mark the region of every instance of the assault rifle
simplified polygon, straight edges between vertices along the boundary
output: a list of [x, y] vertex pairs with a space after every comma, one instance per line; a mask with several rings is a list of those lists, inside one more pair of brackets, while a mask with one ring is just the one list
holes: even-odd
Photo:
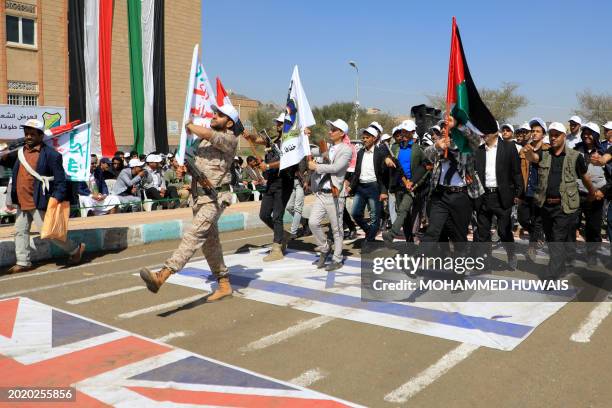
[[199, 144], [197, 142], [185, 151], [184, 159], [184, 163], [187, 169], [197, 183], [201, 186], [204, 191], [209, 197], [215, 201], [217, 201], [218, 193], [214, 186], [210, 181], [206, 175], [196, 166], [194, 152]]

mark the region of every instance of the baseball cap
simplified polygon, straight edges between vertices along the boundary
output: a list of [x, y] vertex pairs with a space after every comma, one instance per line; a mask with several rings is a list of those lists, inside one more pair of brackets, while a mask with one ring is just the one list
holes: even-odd
[[342, 131], [343, 133], [348, 134], [349, 128], [348, 124], [344, 121], [341, 119], [336, 119], [335, 121], [327, 120], [326, 119], [326, 123], [328, 126], [336, 128]]
[[105, 157], [100, 160], [101, 163], [110, 164], [108, 165], [112, 164], [112, 163], [111, 159]]
[[548, 130], [551, 131], [549, 130], [554, 130], [558, 131], [562, 133], [567, 133], [565, 125], [559, 122], [553, 122], [549, 125]]
[[389, 134], [383, 134], [381, 138], [381, 141], [384, 141], [392, 138], [391, 137]]
[[596, 133], [599, 137], [600, 133], [600, 129], [598, 125], [596, 123], [592, 122], [589, 122], [582, 126], [582, 128], [586, 128], [590, 129], [593, 133]]
[[440, 126], [436, 125], [430, 128], [430, 131], [438, 131], [436, 132], [441, 133], [441, 129]]
[[500, 130], [503, 130], [504, 127], [508, 128], [513, 134], [514, 132], [514, 128], [511, 124], [505, 123], [507, 124], [502, 124], [502, 127], [501, 125]]
[[434, 144], [430, 134], [428, 133], [426, 133], [423, 138], [422, 141], [424, 145], [429, 146], [433, 145]]
[[379, 136], [377, 135], [379, 134], [378, 129], [373, 126], [368, 126], [370, 127], [360, 129], [359, 134], [367, 133], [372, 136], [375, 137]]
[[416, 125], [414, 121], [409, 119], [407, 120], [405, 120], [399, 125], [400, 129], [404, 129], [410, 132], [411, 131], [415, 131], [416, 129]]
[[569, 121], [572, 122], [574, 122], [580, 125], [582, 125], [582, 120], [579, 116], [575, 115], [571, 117], [570, 117]]
[[383, 133], [383, 129], [382, 125], [380, 125], [377, 121], [373, 121], [369, 126], [375, 128], [378, 132], [378, 134], [374, 136], [377, 136], [381, 134]]
[[612, 121], [609, 121], [607, 122], [603, 125], [604, 129], [612, 130]]
[[40, 131], [46, 134], [50, 133], [45, 130], [44, 122], [37, 119], [28, 119], [24, 124], [19, 127], [23, 129], [26, 128], [32, 128]]
[[283, 112], [274, 120], [277, 122], [279, 122], [284, 123], [285, 119], [285, 113]]
[[517, 130], [525, 130], [530, 131], [531, 129], [531, 127], [528, 122], [526, 122], [522, 124]]
[[235, 123], [237, 123], [239, 119], [239, 115], [237, 110], [231, 105], [229, 104], [225, 104], [224, 106], [218, 107], [214, 105], [212, 107], [212, 111], [220, 113], [228, 117]]
[[544, 131], [544, 133], [547, 133], [547, 128], [546, 124], [543, 119], [542, 119], [538, 117], [535, 117], [531, 119], [528, 124], [529, 124], [530, 128], [533, 128], [533, 126], [538, 125], [542, 127]]
[[129, 167], [131, 168], [138, 167], [142, 167], [145, 163], [141, 161], [140, 160], [135, 158], [136, 159], [131, 159], [128, 164]]
[[149, 163], [159, 163], [163, 160], [162, 159], [159, 155], [155, 154], [151, 154], [146, 157], [146, 162]]

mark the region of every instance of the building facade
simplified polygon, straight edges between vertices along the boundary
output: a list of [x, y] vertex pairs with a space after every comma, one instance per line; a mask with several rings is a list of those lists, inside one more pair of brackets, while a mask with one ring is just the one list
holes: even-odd
[[[68, 0], [0, 0], [0, 104], [64, 106], [69, 117], [69, 86], [68, 35]], [[189, 73], [193, 48], [200, 40], [200, 0], [174, 0], [164, 2], [164, 33], [166, 110], [169, 145], [177, 145], [183, 113], [186, 85]], [[124, 148], [132, 145], [134, 140], [132, 118], [127, 4], [126, 0], [115, 0], [113, 8], [111, 63], [111, 82], [112, 122], [117, 146]]]

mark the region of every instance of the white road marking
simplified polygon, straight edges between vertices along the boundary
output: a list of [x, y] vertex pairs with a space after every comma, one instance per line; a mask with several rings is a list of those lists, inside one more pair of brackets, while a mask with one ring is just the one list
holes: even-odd
[[320, 380], [326, 377], [328, 374], [317, 368], [311, 369], [303, 373], [299, 376], [288, 381], [293, 384], [298, 386], [307, 387]]
[[[50, 270], [12, 275], [0, 278], [0, 282], [13, 280], [33, 277], [62, 272], [63, 273], [77, 269], [93, 267], [100, 265], [103, 265], [116, 262], [120, 262], [139, 258], [150, 257], [152, 253], [147, 253], [145, 254], [135, 255], [128, 257], [120, 258], [97, 262], [90, 263], [86, 263], [72, 267], [66, 268], [54, 269]], [[246, 240], [249, 239], [265, 237], [272, 235], [268, 233], [269, 234], [263, 234], [227, 240], [223, 240], [222, 243], [226, 243]], [[156, 254], [172, 253], [176, 249], [171, 249], [173, 250], [158, 251], [154, 253]]]
[[320, 316], [304, 321], [302, 321], [293, 326], [250, 343], [246, 346], [242, 348], [238, 351], [245, 352], [260, 350], [284, 341], [299, 334], [314, 330], [335, 319], [335, 318], [327, 316]]
[[571, 335], [570, 340], [577, 342], [586, 343], [590, 342], [591, 337], [603, 321], [612, 311], [612, 302], [608, 301], [603, 301], [596, 306], [590, 313], [589, 315], [581, 325], [578, 331]]
[[392, 403], [404, 403], [409, 399], [421, 391], [434, 382], [459, 363], [471, 355], [480, 346], [463, 343], [446, 354], [434, 364], [423, 371], [398, 388], [386, 395], [383, 400]]
[[73, 305], [85, 303], [92, 301], [106, 298], [131, 292], [139, 290], [146, 289], [146, 286], [133, 286], [127, 288], [116, 290], [87, 297], [70, 300], [65, 303]]
[[190, 335], [193, 333], [190, 331], [179, 331], [175, 332], [172, 332], [164, 336], [159, 337], [154, 340], [164, 343], [166, 343], [171, 340], [176, 338], [185, 337]]
[[202, 298], [207, 295], [200, 294], [186, 298], [180, 299], [173, 301], [153, 306], [124, 313], [118, 315], [117, 318], [122, 319], [128, 319], [137, 316], [150, 313], [164, 310], [170, 308], [175, 307], [179, 307]]

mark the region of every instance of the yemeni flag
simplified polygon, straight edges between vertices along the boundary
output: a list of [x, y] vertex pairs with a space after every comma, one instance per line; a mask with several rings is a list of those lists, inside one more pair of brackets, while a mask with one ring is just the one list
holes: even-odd
[[227, 104], [228, 105], [233, 106], [229, 97], [219, 77], [217, 77], [216, 80], [216, 85], [217, 91], [216, 96], [217, 106], [223, 106]]
[[[498, 131], [497, 122], [482, 100], [472, 79], [465, 56], [455, 17], [453, 17], [452, 26], [452, 32], [447, 91], [447, 107], [452, 115], [459, 123], [468, 127], [477, 134], [490, 134]], [[453, 128], [451, 134], [453, 141], [461, 152], [471, 152], [470, 148], [466, 138], [459, 129]]]

